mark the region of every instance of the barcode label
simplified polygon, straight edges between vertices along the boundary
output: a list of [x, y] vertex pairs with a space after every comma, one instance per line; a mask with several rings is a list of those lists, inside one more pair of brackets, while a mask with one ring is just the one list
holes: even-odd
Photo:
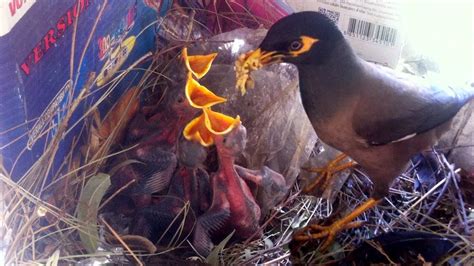
[[338, 20], [339, 22], [340, 13], [336, 11], [328, 10], [329, 9], [319, 7], [318, 10], [321, 13], [325, 15], [335, 23], [337, 24]]
[[347, 30], [347, 35], [364, 40], [370, 41], [381, 44], [389, 46], [394, 46], [396, 42], [397, 38], [397, 29], [393, 28], [387, 26], [375, 24], [370, 22], [353, 18], [350, 18]]

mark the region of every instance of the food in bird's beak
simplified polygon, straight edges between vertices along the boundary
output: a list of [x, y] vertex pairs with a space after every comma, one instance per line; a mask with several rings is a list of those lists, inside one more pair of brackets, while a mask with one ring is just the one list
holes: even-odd
[[206, 55], [194, 55], [192, 56], [188, 55], [187, 48], [183, 48], [182, 55], [182, 57], [185, 63], [186, 68], [195, 76], [199, 79], [206, 75], [207, 73], [210, 69], [213, 61], [217, 55], [217, 53], [213, 53]]
[[216, 95], [211, 91], [194, 79], [191, 74], [189, 74], [187, 80], [185, 88], [185, 94], [188, 101], [191, 106], [195, 108], [205, 108], [210, 107], [216, 104], [225, 102], [227, 100], [224, 98]]
[[241, 55], [240, 55], [235, 64], [236, 78], [236, 87], [244, 96], [247, 88], [254, 88], [254, 82], [249, 76], [251, 71], [256, 70], [268, 64], [277, 61], [281, 57], [275, 56], [276, 52], [265, 52], [259, 48]]
[[260, 68], [263, 66], [260, 59], [262, 54], [260, 49], [257, 49], [241, 55], [240, 55], [238, 59], [235, 63], [236, 79], [236, 87], [241, 93], [243, 96], [246, 92], [246, 88], [253, 88], [254, 84], [253, 80], [249, 76], [251, 70], [255, 70]]

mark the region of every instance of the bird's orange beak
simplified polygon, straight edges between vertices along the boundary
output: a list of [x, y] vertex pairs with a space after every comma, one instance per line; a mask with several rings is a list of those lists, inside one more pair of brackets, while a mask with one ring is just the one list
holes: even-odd
[[276, 62], [278, 62], [281, 58], [276, 51], [264, 51], [260, 48], [256, 48], [258, 49], [252, 50], [240, 56], [239, 60], [243, 59], [245, 63], [251, 66], [256, 66], [261, 67], [268, 64]]
[[245, 95], [247, 87], [252, 88], [254, 87], [254, 83], [250, 76], [250, 72], [261, 68], [266, 65], [274, 63], [282, 62], [284, 58], [292, 58], [297, 57], [310, 51], [315, 43], [319, 41], [318, 39], [302, 35], [299, 41], [299, 47], [288, 51], [266, 51], [258, 48], [241, 55], [235, 63], [236, 79], [236, 88], [241, 91], [242, 95]]
[[238, 116], [234, 118], [218, 112], [213, 111], [209, 108], [203, 108], [203, 113], [197, 117], [187, 124], [183, 132], [184, 137], [188, 140], [200, 142], [201, 145], [208, 147], [214, 144], [214, 135], [225, 135], [241, 124], [240, 117]]
[[186, 46], [182, 51], [182, 57], [184, 61], [185, 65], [189, 72], [193, 74], [196, 78], [201, 79], [210, 70], [212, 63], [216, 57], [218, 53], [214, 53], [206, 55], [188, 55], [188, 52]]
[[210, 146], [214, 144], [214, 137], [217, 135], [226, 135], [241, 123], [239, 115], [235, 118], [211, 110], [211, 106], [224, 102], [228, 99], [218, 96], [204, 86], [199, 83], [195, 78], [199, 79], [203, 77], [210, 69], [213, 61], [217, 55], [216, 53], [207, 55], [188, 55], [186, 47], [182, 52], [182, 56], [185, 65], [188, 71], [187, 81], [185, 87], [185, 92], [186, 98], [191, 106], [195, 108], [201, 109], [203, 113], [199, 116], [195, 118], [186, 125], [183, 131], [183, 135], [187, 140], [196, 141], [206, 147]]
[[253, 88], [253, 81], [249, 76], [251, 71], [259, 69], [266, 65], [273, 63], [280, 62], [283, 56], [275, 51], [267, 52], [259, 48], [241, 55], [238, 59], [235, 64], [236, 78], [236, 88], [240, 90], [243, 96], [246, 92], [247, 87]]
[[201, 109], [213, 106], [213, 105], [225, 102], [228, 99], [218, 96], [204, 86], [199, 83], [198, 81], [193, 78], [191, 73], [189, 73], [185, 87], [185, 94], [188, 101], [192, 107]]

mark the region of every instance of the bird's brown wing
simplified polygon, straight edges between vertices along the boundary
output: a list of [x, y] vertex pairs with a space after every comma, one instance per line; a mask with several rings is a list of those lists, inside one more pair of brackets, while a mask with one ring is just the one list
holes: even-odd
[[459, 110], [474, 94], [473, 89], [456, 89], [448, 86], [436, 85], [431, 84], [424, 80], [408, 75], [400, 74], [377, 67], [370, 67], [364, 83], [366, 87], [361, 90], [362, 94], [353, 116], [353, 127], [356, 133], [370, 145], [381, 145], [403, 140], [437, 127], [447, 121], [456, 114]]

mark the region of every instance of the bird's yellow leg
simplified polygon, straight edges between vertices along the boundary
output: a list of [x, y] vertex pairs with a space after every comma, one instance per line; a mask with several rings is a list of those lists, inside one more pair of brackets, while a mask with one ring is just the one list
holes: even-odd
[[307, 171], [312, 172], [318, 173], [318, 175], [312, 183], [308, 184], [304, 189], [303, 187], [303, 192], [306, 193], [313, 191], [316, 187], [321, 186], [323, 191], [327, 187], [334, 173], [341, 171], [354, 166], [357, 163], [353, 162], [353, 161], [341, 164], [339, 163], [348, 157], [344, 154], [340, 154], [334, 159], [328, 163], [326, 167], [318, 168], [306, 168]]
[[359, 206], [348, 215], [343, 218], [338, 220], [332, 224], [328, 226], [323, 226], [315, 224], [308, 225], [299, 232], [295, 233], [293, 237], [294, 241], [308, 241], [314, 239], [318, 239], [326, 237], [325, 241], [320, 248], [323, 252], [333, 241], [336, 235], [341, 231], [347, 229], [356, 228], [362, 225], [363, 222], [359, 221], [353, 222], [354, 219], [367, 210], [372, 208], [378, 204], [382, 200], [377, 200], [373, 198], [369, 198], [369, 199]]

